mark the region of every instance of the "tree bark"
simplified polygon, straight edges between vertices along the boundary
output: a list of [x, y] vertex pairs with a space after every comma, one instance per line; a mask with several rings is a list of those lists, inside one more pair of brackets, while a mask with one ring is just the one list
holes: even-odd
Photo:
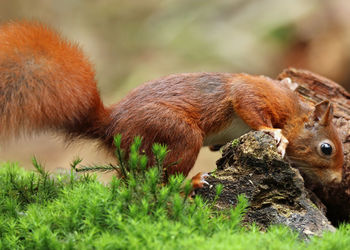
[[288, 77], [294, 82], [300, 84], [296, 90], [300, 97], [307, 102], [315, 103], [329, 99], [334, 105], [334, 117], [333, 121], [338, 130], [340, 136], [344, 146], [344, 153], [345, 163], [343, 169], [343, 179], [340, 185], [328, 186], [321, 186], [306, 180], [305, 185], [313, 191], [321, 200], [327, 208], [327, 216], [335, 226], [341, 222], [349, 222], [350, 208], [350, 156], [350, 133], [350, 94], [342, 87], [338, 84], [326, 78], [311, 72], [292, 68], [287, 68], [278, 77], [278, 79], [282, 79]]

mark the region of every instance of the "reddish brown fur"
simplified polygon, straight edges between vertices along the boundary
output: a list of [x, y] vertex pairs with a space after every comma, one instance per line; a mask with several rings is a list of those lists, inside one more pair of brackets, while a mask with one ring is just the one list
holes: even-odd
[[2, 138], [12, 135], [17, 135], [22, 132], [29, 133], [34, 131], [57, 130], [73, 135], [78, 135], [97, 138], [102, 138], [105, 134], [106, 126], [109, 122], [109, 112], [104, 108], [99, 96], [94, 77], [94, 72], [90, 64], [77, 45], [65, 41], [55, 32], [40, 23], [26, 22], [11, 22], [0, 27], [0, 125], [0, 134]]
[[232, 85], [231, 90], [234, 108], [245, 122], [253, 129], [258, 130], [262, 127], [279, 128], [283, 128], [288, 121], [304, 112], [303, 108], [297, 100], [298, 100], [297, 96], [288, 88], [279, 82], [263, 76], [252, 76], [241, 74], [238, 77], [232, 80]]
[[[325, 125], [322, 120], [318, 121], [313, 115], [318, 112], [316, 111], [307, 117], [292, 122], [293, 126], [290, 125], [286, 127], [285, 132], [286, 134], [290, 134], [289, 142], [290, 142], [287, 148], [287, 154], [292, 162], [294, 162], [301, 169], [313, 179], [316, 179], [324, 183], [330, 182], [334, 178], [334, 174], [337, 173], [341, 176], [343, 168], [344, 158], [342, 144], [340, 140], [336, 129], [332, 122], [333, 115], [331, 115], [325, 110], [326, 117], [328, 114], [328, 121]], [[326, 158], [320, 156], [317, 150], [319, 142], [329, 138], [335, 146], [335, 151], [333, 157]], [[309, 142], [306, 145], [305, 142]]]
[[[168, 145], [169, 152], [165, 165], [180, 160], [177, 166], [169, 169], [169, 173], [181, 172], [186, 175], [193, 166], [205, 138], [209, 135], [213, 135], [230, 126], [237, 114], [253, 129], [272, 128], [281, 128], [284, 135], [290, 142], [286, 152], [311, 164], [311, 168], [317, 173], [322, 168], [339, 170], [342, 163], [340, 154], [342, 154], [341, 144], [335, 130], [329, 126], [319, 127], [319, 131], [311, 137], [305, 132], [304, 125], [310, 121], [312, 108], [302, 104], [291, 90], [278, 81], [265, 77], [242, 74], [208, 73], [177, 74], [146, 83], [137, 88], [118, 103], [110, 108], [105, 108], [101, 102], [91, 66], [78, 47], [61, 39], [58, 34], [38, 23], [19, 22], [3, 25], [0, 29], [0, 133], [2, 137], [12, 134], [16, 135], [23, 131], [29, 133], [45, 130], [63, 131], [70, 136], [80, 136], [101, 139], [113, 153], [113, 136], [118, 133], [122, 134], [122, 146], [127, 149], [136, 135], [144, 136], [143, 149], [150, 157], [152, 144], [156, 142]], [[334, 140], [337, 147], [337, 158], [330, 161], [321, 161], [314, 151], [305, 156], [300, 148], [309, 149], [308, 139], [318, 140], [318, 136], [323, 134]]]

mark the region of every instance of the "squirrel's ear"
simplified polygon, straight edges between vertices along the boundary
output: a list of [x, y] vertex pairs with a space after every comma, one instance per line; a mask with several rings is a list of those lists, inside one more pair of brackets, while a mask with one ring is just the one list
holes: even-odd
[[333, 105], [327, 100], [326, 100], [316, 104], [314, 112], [314, 120], [319, 122], [320, 125], [326, 126], [330, 124], [332, 120], [333, 116]]

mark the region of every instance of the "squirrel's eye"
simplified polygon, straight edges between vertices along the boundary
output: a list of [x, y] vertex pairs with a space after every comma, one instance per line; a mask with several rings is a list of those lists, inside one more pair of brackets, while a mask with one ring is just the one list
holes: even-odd
[[328, 156], [332, 154], [332, 150], [333, 150], [331, 145], [328, 143], [322, 143], [320, 147], [321, 147], [321, 152], [326, 155]]
[[322, 157], [328, 158], [333, 156], [335, 153], [336, 149], [334, 145], [330, 140], [326, 139], [322, 141], [318, 144], [317, 150], [318, 154]]

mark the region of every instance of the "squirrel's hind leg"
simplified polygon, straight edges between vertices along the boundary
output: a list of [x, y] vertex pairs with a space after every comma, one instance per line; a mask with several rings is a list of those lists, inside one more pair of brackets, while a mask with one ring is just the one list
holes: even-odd
[[190, 171], [193, 167], [198, 156], [200, 150], [203, 144], [203, 137], [200, 130], [189, 128], [184, 131], [182, 126], [182, 132], [184, 132], [182, 139], [178, 141], [174, 142], [170, 145], [167, 146], [169, 151], [166, 158], [166, 163], [170, 164], [176, 162], [176, 165], [167, 167], [168, 174], [181, 173], [186, 177]]

